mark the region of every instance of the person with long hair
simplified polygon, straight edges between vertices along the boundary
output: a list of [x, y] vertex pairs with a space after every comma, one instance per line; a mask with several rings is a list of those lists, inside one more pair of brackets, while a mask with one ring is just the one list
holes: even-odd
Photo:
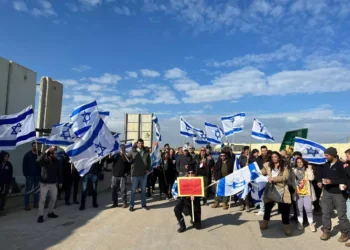
[[[169, 198], [170, 200], [172, 196], [171, 194], [171, 190], [177, 176], [176, 168], [175, 164], [175, 160], [173, 160], [170, 156], [170, 154], [171, 150], [166, 152], [165, 152], [162, 158], [162, 162], [161, 166], [163, 173], [162, 173], [165, 177], [164, 182], [162, 183], [164, 186], [164, 192], [166, 192], [168, 200]], [[161, 178], [159, 178], [159, 185], [161, 185]]]
[[13, 167], [9, 159], [10, 156], [8, 152], [2, 151], [0, 154], [0, 205], [0, 216], [4, 216], [5, 214], [4, 209], [6, 201], [7, 196], [12, 182], [13, 174]]
[[316, 199], [315, 192], [314, 188], [311, 182], [314, 180], [314, 173], [312, 167], [302, 158], [300, 157], [296, 159], [296, 164], [290, 173], [294, 184], [294, 188], [296, 193], [296, 197], [298, 226], [298, 230], [304, 230], [303, 223], [303, 215], [305, 207], [306, 214], [310, 229], [312, 232], [316, 232], [315, 223], [314, 225], [313, 219], [312, 202]]
[[[273, 185], [279, 192], [283, 193], [281, 201], [278, 204], [281, 212], [282, 218], [282, 222], [284, 226], [284, 232], [287, 237], [291, 235], [289, 216], [290, 209], [291, 199], [287, 183], [289, 174], [289, 170], [285, 165], [285, 163], [281, 156], [276, 150], [271, 153], [271, 159], [264, 164], [264, 168], [260, 171], [268, 177], [268, 185]], [[264, 193], [264, 200], [265, 206], [264, 219], [260, 226], [261, 230], [267, 229], [270, 220], [272, 208], [273, 208], [276, 202], [269, 198], [268, 193]], [[268, 188], [264, 189], [268, 191]]]

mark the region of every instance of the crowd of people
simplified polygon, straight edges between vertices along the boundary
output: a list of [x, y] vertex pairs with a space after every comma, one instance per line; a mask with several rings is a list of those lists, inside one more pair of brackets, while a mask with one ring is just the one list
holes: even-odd
[[[44, 223], [44, 209], [48, 208], [47, 218], [57, 218], [55, 211], [56, 202], [64, 191], [65, 205], [80, 204], [79, 210], [84, 210], [87, 197], [91, 193], [93, 207], [97, 209], [97, 183], [104, 178], [103, 171], [110, 171], [112, 175], [111, 186], [112, 200], [112, 208], [119, 207], [119, 194], [122, 202], [121, 208], [129, 208], [130, 212], [134, 212], [135, 194], [141, 191], [141, 208], [148, 210], [146, 199], [154, 194], [157, 180], [160, 198], [172, 200], [172, 188], [177, 177], [194, 176], [203, 177], [205, 187], [212, 186], [214, 188], [205, 188], [205, 197], [196, 197], [192, 202], [190, 197], [177, 198], [174, 212], [180, 226], [177, 232], [185, 232], [186, 226], [183, 215], [188, 215], [192, 217], [192, 203], [195, 217], [190, 220], [196, 229], [201, 229], [201, 200], [203, 206], [207, 206], [209, 197], [213, 196], [214, 202], [211, 207], [228, 209], [230, 197], [216, 197], [215, 192], [215, 185], [210, 185], [233, 172], [236, 156], [230, 147], [225, 147], [221, 150], [218, 160], [213, 159], [211, 146], [201, 147], [197, 155], [193, 146], [187, 144], [174, 150], [167, 143], [162, 150], [162, 163], [151, 170], [151, 149], [144, 146], [143, 140], [139, 139], [134, 145], [130, 152], [126, 152], [125, 145], [120, 145], [120, 152], [109, 156], [92, 165], [88, 173], [81, 177], [64, 151], [54, 146], [42, 153], [38, 151], [36, 143], [32, 143], [32, 148], [23, 158], [23, 174], [26, 178], [24, 201], [24, 209], [28, 211], [32, 209], [30, 198], [34, 196], [33, 208], [38, 208], [38, 223]], [[256, 216], [263, 216], [260, 226], [261, 230], [268, 229], [272, 210], [277, 202], [278, 212], [281, 216], [285, 236], [293, 235], [290, 226], [290, 221], [296, 221], [298, 230], [304, 230], [306, 224], [311, 232], [316, 232], [314, 213], [322, 212], [322, 231], [321, 240], [328, 241], [332, 229], [331, 218], [336, 209], [341, 235], [337, 241], [347, 243], [350, 224], [350, 200], [348, 194], [350, 190], [350, 149], [345, 152], [347, 161], [340, 161], [336, 148], [328, 148], [325, 152], [327, 163], [323, 165], [309, 164], [302, 156], [301, 152], [294, 152], [289, 156], [285, 150], [280, 152], [268, 150], [266, 146], [256, 149], [250, 149], [247, 145], [242, 151], [238, 160], [241, 169], [256, 161], [262, 173], [269, 179], [260, 203], [255, 204], [249, 193], [243, 200], [233, 196], [233, 202], [239, 202], [241, 211], [251, 212], [254, 207], [258, 209]], [[2, 151], [0, 155], [0, 216], [5, 215], [4, 209], [12, 180], [13, 170], [9, 153]], [[273, 187], [281, 197], [278, 202], [266, 194]], [[131, 192], [129, 205], [127, 195], [127, 185], [129, 176], [131, 181]], [[83, 182], [80, 202], [78, 198], [79, 182]], [[106, 162], [113, 167], [110, 169], [104, 167]], [[349, 243], [345, 245], [350, 247]]]

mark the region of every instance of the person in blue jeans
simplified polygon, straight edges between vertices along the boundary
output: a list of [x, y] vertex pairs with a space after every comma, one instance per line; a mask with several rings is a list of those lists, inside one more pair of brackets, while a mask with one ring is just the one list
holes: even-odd
[[132, 150], [128, 153], [128, 157], [131, 161], [132, 165], [131, 166], [131, 180], [132, 184], [130, 202], [130, 207], [129, 209], [132, 213], [134, 210], [135, 194], [139, 183], [141, 187], [141, 204], [143, 209], [149, 209], [146, 205], [146, 192], [147, 176], [150, 172], [151, 168], [151, 160], [149, 151], [146, 150], [144, 146], [144, 142], [141, 138], [137, 142], [136, 147], [133, 147]]
[[26, 181], [25, 196], [25, 210], [27, 211], [31, 210], [30, 203], [30, 198], [31, 194], [34, 194], [34, 208], [38, 208], [40, 195], [39, 197], [40, 185], [40, 175], [41, 171], [40, 164], [37, 163], [37, 149], [36, 144], [34, 141], [32, 144], [32, 150], [31, 150], [25, 154], [23, 159], [22, 166], [23, 176], [24, 174]]
[[94, 208], [98, 208], [97, 199], [97, 186], [99, 175], [101, 175], [102, 171], [102, 163], [98, 162], [92, 165], [88, 173], [83, 176], [82, 181], [82, 191], [80, 208], [79, 209], [80, 211], [85, 210], [85, 205], [88, 189], [88, 184], [90, 180], [92, 184], [92, 190], [93, 206]]

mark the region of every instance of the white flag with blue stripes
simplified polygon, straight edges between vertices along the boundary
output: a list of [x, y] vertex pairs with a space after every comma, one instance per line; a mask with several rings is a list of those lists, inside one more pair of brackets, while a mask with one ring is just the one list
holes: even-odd
[[154, 114], [153, 113], [152, 118], [153, 122], [155, 126], [156, 134], [157, 141], [161, 142], [162, 140], [162, 138], [160, 132], [160, 127], [158, 117]]
[[217, 196], [229, 196], [237, 194], [241, 192], [245, 189], [247, 184], [256, 179], [261, 175], [261, 172], [256, 162], [250, 164], [246, 167], [242, 168], [238, 171], [234, 172], [227, 176], [219, 180], [217, 186]]
[[207, 136], [207, 141], [212, 144], [222, 144], [222, 140], [224, 136], [224, 133], [222, 129], [215, 125], [208, 122], [205, 122], [205, 128]]
[[156, 168], [154, 167], [160, 166], [162, 161], [160, 149], [159, 144], [159, 142], [155, 142], [154, 144], [154, 148], [152, 152], [150, 157], [151, 159], [151, 169]]
[[261, 175], [259, 175], [259, 177], [252, 181], [251, 182], [251, 195], [252, 201], [254, 204], [260, 202], [262, 202], [262, 196], [264, 192], [266, 185], [268, 181], [268, 177]]
[[99, 114], [102, 119], [105, 123], [107, 122], [109, 115], [110, 117], [110, 112], [108, 111], [99, 111]]
[[70, 117], [73, 123], [72, 130], [77, 137], [82, 137], [89, 129], [94, 121], [100, 117], [98, 110], [97, 103], [96, 101], [92, 101], [94, 102], [87, 103], [76, 108], [72, 113]]
[[183, 117], [180, 117], [180, 135], [187, 137], [196, 137], [196, 134], [194, 130], [195, 128], [183, 119]]
[[229, 136], [235, 134], [235, 133], [239, 133], [243, 131], [245, 118], [245, 113], [238, 113], [240, 114], [225, 116], [221, 117], [221, 120], [223, 125], [223, 129], [225, 133], [225, 136]]
[[256, 119], [254, 119], [252, 130], [252, 132], [251, 136], [256, 139], [263, 140], [269, 140], [273, 142], [274, 142], [274, 139], [272, 135], [267, 129], [265, 125], [263, 123]]
[[118, 151], [119, 149], [118, 145], [115, 140], [113, 136], [103, 121], [99, 116], [91, 126], [91, 127], [78, 142], [74, 144], [67, 147], [66, 152], [75, 166], [81, 176], [84, 176], [89, 170], [92, 164], [102, 159], [109, 154]]
[[196, 129], [195, 127], [194, 131], [196, 135], [196, 137], [193, 137], [194, 144], [195, 143], [201, 145], [205, 145], [209, 144], [208, 139], [207, 141], [207, 136], [204, 130]]
[[74, 140], [75, 136], [71, 129], [73, 125], [72, 123], [64, 123], [62, 124], [54, 125], [51, 130], [51, 132], [49, 136], [46, 140], [46, 145], [49, 145], [54, 146], [52, 145], [61, 146], [68, 146], [74, 143]]
[[129, 142], [125, 144], [125, 149], [126, 153], [130, 152], [132, 149], [132, 142]]
[[35, 130], [34, 123], [33, 110], [32, 106], [30, 106], [18, 113], [9, 115], [0, 115], [0, 150], [10, 150], [14, 149], [18, 146], [31, 141], [35, 140], [36, 135]]
[[305, 160], [312, 164], [322, 164], [326, 163], [326, 159], [324, 155], [326, 148], [319, 144], [310, 140], [305, 139], [297, 137], [295, 137], [294, 150], [295, 151], [299, 151], [302, 155]]

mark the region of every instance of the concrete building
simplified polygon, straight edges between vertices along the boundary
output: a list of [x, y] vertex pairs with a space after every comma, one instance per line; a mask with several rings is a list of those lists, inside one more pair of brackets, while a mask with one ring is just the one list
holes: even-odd
[[[37, 73], [12, 61], [8, 61], [0, 56], [0, 114], [4, 115], [17, 113], [31, 105], [35, 108], [36, 83], [37, 77]], [[16, 150], [10, 151], [10, 160], [14, 167], [14, 176], [19, 182], [24, 183], [24, 178], [22, 172], [22, 162], [23, 156], [30, 148], [30, 144], [18, 146]]]
[[148, 147], [152, 147], [153, 141], [153, 127], [152, 114], [125, 114], [124, 125], [124, 131], [125, 141], [132, 141], [132, 143], [135, 143], [141, 137], [144, 141], [144, 145]]
[[52, 126], [60, 123], [62, 106], [63, 90], [63, 86], [60, 82], [55, 81], [48, 77], [42, 77], [40, 84], [40, 94], [38, 108], [38, 113], [37, 128], [42, 129], [51, 129]]

